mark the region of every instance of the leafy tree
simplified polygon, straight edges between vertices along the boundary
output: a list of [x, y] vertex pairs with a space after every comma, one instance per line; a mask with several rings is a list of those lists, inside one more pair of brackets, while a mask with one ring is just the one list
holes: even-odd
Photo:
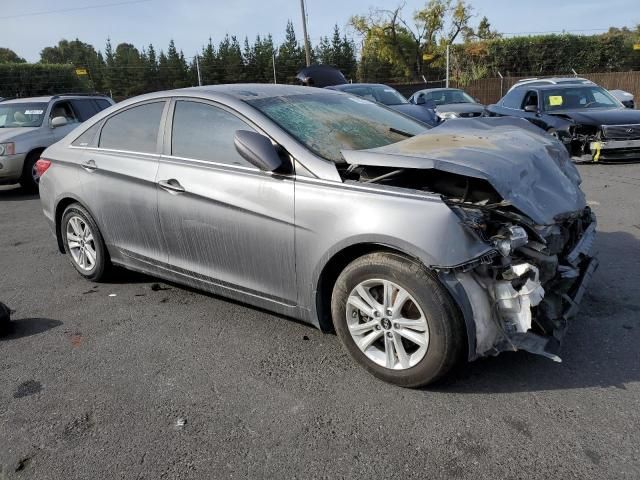
[[467, 29], [472, 13], [472, 8], [463, 0], [459, 0], [454, 4], [449, 0], [431, 0], [424, 8], [415, 12], [410, 21], [403, 17], [403, 6], [390, 10], [379, 9], [371, 11], [368, 16], [357, 15], [351, 18], [350, 24], [364, 39], [362, 57], [369, 56], [377, 57], [407, 79], [423, 76], [425, 68], [442, 60], [447, 45], [453, 44], [460, 34]]
[[96, 90], [102, 90], [104, 87], [104, 63], [101, 56], [92, 45], [83, 42], [76, 38], [75, 40], [69, 41], [65, 39], [59, 41], [56, 46], [44, 48], [40, 54], [40, 63], [47, 64], [69, 64], [87, 69], [89, 77], [93, 83]]
[[19, 57], [12, 49], [5, 48], [0, 47], [0, 63], [26, 63], [26, 59]]

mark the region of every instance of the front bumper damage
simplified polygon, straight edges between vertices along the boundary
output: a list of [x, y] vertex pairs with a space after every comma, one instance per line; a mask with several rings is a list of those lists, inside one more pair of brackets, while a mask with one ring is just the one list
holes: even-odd
[[571, 235], [565, 235], [567, 227], [550, 228], [547, 245], [535, 240], [531, 240], [508, 257], [497, 255], [489, 263], [486, 259], [481, 265], [466, 269], [440, 270], [441, 277], [461, 306], [465, 318], [472, 317], [472, 322], [467, 321], [470, 360], [483, 356], [496, 355], [500, 352], [522, 350], [541, 355], [559, 362], [559, 349], [570, 320], [575, 316], [588, 284], [598, 265], [598, 261], [591, 253], [595, 236], [596, 220], [587, 208], [581, 219], [573, 221], [581, 223]]

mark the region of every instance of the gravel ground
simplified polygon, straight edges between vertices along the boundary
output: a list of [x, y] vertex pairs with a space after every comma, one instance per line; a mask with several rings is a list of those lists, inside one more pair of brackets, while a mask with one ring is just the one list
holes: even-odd
[[38, 199], [12, 187], [0, 187], [0, 299], [14, 308], [15, 332], [0, 343], [0, 479], [215, 478], [439, 478], [456, 479], [640, 478], [640, 165], [581, 165], [587, 197], [598, 215], [601, 266], [566, 339], [560, 364], [525, 353], [510, 353], [470, 364], [440, 386], [422, 390], [405, 390], [382, 383], [358, 368], [341, 349], [337, 338], [292, 320], [125, 271], [109, 284], [93, 284], [78, 277], [66, 258], [58, 253], [44, 221]]

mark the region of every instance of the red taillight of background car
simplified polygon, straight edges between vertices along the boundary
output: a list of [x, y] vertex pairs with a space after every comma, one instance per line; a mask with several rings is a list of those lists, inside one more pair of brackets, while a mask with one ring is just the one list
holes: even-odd
[[51, 165], [53, 163], [49, 160], [45, 159], [40, 158], [42, 159], [37, 160], [36, 165], [35, 163], [37, 173], [39, 177], [43, 177], [42, 176], [48, 169]]

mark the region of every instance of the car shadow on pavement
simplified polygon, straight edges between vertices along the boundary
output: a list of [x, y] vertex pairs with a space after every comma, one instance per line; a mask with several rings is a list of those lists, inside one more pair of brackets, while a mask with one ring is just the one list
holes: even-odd
[[39, 198], [39, 194], [25, 191], [22, 187], [18, 185], [4, 186], [0, 185], [0, 201], [20, 201], [31, 200]]
[[487, 358], [461, 365], [452, 375], [426, 390], [454, 393], [507, 393], [529, 391], [562, 390], [578, 388], [615, 388], [626, 389], [626, 384], [640, 382], [640, 265], [640, 241], [633, 235], [626, 232], [599, 232], [595, 249], [601, 262], [583, 300], [578, 315], [572, 321], [559, 354], [563, 361], [556, 363], [546, 358], [524, 352], [505, 352], [496, 357]]
[[62, 321], [46, 318], [26, 318], [11, 321], [7, 329], [6, 335], [0, 336], [0, 342], [14, 340], [39, 334], [49, 330], [63, 325]]

